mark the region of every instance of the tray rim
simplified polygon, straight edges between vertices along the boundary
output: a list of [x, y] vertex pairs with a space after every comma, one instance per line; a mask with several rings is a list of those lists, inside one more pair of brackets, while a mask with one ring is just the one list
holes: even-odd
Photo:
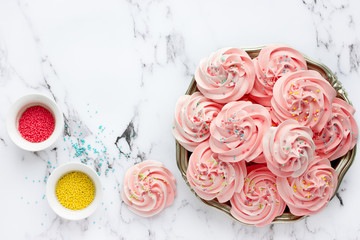
[[[255, 226], [254, 225], [245, 223], [240, 221], [231, 215], [230, 210], [230, 205], [223, 203], [219, 203], [216, 199], [208, 201], [201, 198], [196, 193], [191, 187], [186, 177], [186, 173], [188, 162], [190, 152], [188, 151], [179, 144], [176, 139], [176, 158], [177, 166], [185, 182], [198, 199], [207, 205], [217, 209], [224, 213], [228, 215], [234, 220], [245, 225]], [[324, 78], [329, 81], [329, 82], [337, 92], [337, 97], [342, 99], [352, 105], [347, 93], [340, 82], [335, 74], [324, 64], [314, 60], [305, 55], [301, 53], [304, 57], [307, 63], [313, 70], [317, 69]], [[338, 174], [338, 184], [336, 190], [333, 195], [330, 201], [333, 199], [337, 192], [345, 175], [353, 163], [356, 155], [357, 143], [348, 153], [341, 157], [335, 169]], [[273, 220], [271, 224], [276, 223], [292, 223], [308, 217], [308, 215], [300, 216], [296, 216], [290, 213], [284, 213]], [[240, 48], [248, 53], [250, 57], [258, 54], [262, 48], [266, 46], [260, 46], [258, 47], [254, 47]], [[184, 95], [189, 95], [196, 91], [198, 91], [196, 86], [195, 77], [193, 77], [187, 90]]]

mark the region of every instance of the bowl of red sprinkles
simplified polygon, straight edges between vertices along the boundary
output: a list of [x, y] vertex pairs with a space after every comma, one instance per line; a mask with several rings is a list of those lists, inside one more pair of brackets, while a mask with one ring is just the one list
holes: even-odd
[[64, 124], [63, 115], [55, 101], [45, 95], [36, 93], [37, 94], [30, 94], [20, 97], [11, 107], [7, 119], [7, 130], [10, 137], [17, 146], [28, 151], [41, 151], [51, 146], [56, 141], [63, 131]]

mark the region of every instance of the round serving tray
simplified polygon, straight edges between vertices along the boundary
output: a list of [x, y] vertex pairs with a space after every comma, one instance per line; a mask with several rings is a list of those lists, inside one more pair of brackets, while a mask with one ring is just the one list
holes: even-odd
[[[317, 62], [313, 60], [308, 57], [304, 56], [307, 62], [308, 69], [317, 71], [333, 86], [337, 93], [337, 97], [342, 99], [351, 104], [346, 92], [339, 81], [336, 76], [328, 67], [321, 63]], [[338, 174], [338, 185], [336, 190], [332, 198], [334, 197], [346, 173], [352, 164], [354, 160], [356, 153], [356, 146], [342, 157], [338, 159], [331, 161], [331, 164]], [[183, 178], [187, 184], [191, 189], [186, 177], [187, 167], [188, 169], [188, 163], [191, 153], [184, 148], [176, 141], [176, 155], [177, 165], [181, 173]], [[229, 202], [225, 203], [220, 203], [216, 200], [207, 201], [201, 198], [192, 190], [192, 191], [201, 201], [210, 206], [220, 210], [228, 215], [235, 220], [242, 223], [242, 222], [233, 217], [230, 212], [231, 207]], [[273, 220], [273, 223], [288, 223], [296, 221], [304, 218], [308, 216], [296, 216], [290, 213], [286, 207], [285, 212], [281, 215], [277, 217]], [[264, 47], [256, 47], [254, 48], [243, 48], [249, 55], [252, 59], [258, 56], [259, 52]], [[195, 79], [193, 78], [185, 94], [190, 95], [198, 90], [196, 84]]]

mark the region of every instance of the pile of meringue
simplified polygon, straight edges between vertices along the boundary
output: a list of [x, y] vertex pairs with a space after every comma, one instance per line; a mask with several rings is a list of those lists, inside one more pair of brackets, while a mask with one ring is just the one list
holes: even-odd
[[293, 215], [299, 216], [316, 214], [326, 206], [337, 189], [338, 175], [329, 162], [343, 156], [356, 145], [358, 128], [353, 115], [355, 111], [351, 105], [336, 96], [336, 90], [316, 71], [308, 70], [304, 57], [296, 50], [284, 45], [269, 45], [261, 50], [258, 56], [252, 60], [244, 50], [237, 48], [221, 49], [201, 61], [194, 75], [199, 92], [180, 97], [176, 105], [173, 132], [176, 139], [184, 148], [192, 153], [189, 159], [187, 174], [187, 180], [192, 188], [202, 199], [209, 200], [215, 199], [221, 203], [229, 203], [231, 207], [231, 214], [242, 223], [264, 226], [270, 223], [278, 216], [282, 215], [287, 205]]

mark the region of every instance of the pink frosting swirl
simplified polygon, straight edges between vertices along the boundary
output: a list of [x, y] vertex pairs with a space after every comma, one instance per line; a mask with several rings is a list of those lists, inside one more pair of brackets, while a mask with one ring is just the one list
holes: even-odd
[[308, 168], [304, 174], [297, 178], [277, 178], [277, 184], [279, 193], [288, 206], [292, 214], [299, 216], [316, 214], [324, 208], [327, 204], [335, 192], [337, 185], [338, 177], [336, 171], [332, 168], [328, 159], [323, 159], [317, 156], [310, 162]]
[[327, 123], [331, 116], [331, 104], [336, 95], [336, 91], [334, 89], [318, 72], [310, 70], [305, 70], [286, 74], [275, 83], [273, 91], [273, 97], [271, 100], [272, 112], [275, 116], [274, 121], [278, 120], [283, 121], [291, 118], [296, 120], [301, 124], [310, 127], [315, 132], [321, 131]]
[[176, 105], [174, 123], [173, 134], [176, 139], [183, 147], [189, 151], [194, 151], [195, 147], [209, 138], [210, 134], [209, 130], [211, 121], [215, 118], [223, 106], [210, 100], [205, 97], [199, 92], [196, 92], [191, 95], [186, 95], [179, 98]]
[[266, 164], [266, 159], [263, 153], [260, 154], [260, 155], [253, 160], [252, 159], [252, 163], [260, 163], [258, 164], [262, 163]]
[[238, 100], [251, 91], [254, 85], [255, 75], [254, 67], [251, 59], [245, 51], [239, 48], [228, 48], [226, 49], [221, 49], [207, 57], [209, 58], [202, 59], [195, 73], [195, 81], [196, 79], [198, 89], [207, 97], [219, 103], [229, 103], [227, 102]]
[[237, 162], [242, 160], [251, 161], [258, 157], [262, 152], [262, 138], [266, 131], [270, 128], [271, 124], [270, 115], [266, 108], [260, 105], [249, 102], [241, 101], [236, 102], [231, 102], [225, 105], [216, 118], [212, 122], [210, 126], [211, 137], [210, 138], [210, 146], [212, 151], [219, 154], [219, 159], [226, 162]]
[[155, 215], [173, 203], [176, 193], [176, 180], [170, 171], [166, 168], [165, 168], [161, 162], [151, 160], [147, 160], [135, 165], [128, 169], [125, 175], [124, 183], [122, 193], [122, 199], [128, 206], [131, 211], [143, 217], [150, 217]]
[[204, 142], [198, 146], [190, 156], [187, 172], [187, 178], [193, 190], [202, 198], [206, 200], [211, 200], [215, 198], [221, 203], [229, 201], [235, 192], [239, 192], [242, 188], [244, 184], [244, 179], [246, 175], [246, 167], [244, 161], [237, 163], [227, 163], [219, 160], [217, 154], [213, 153], [210, 148], [208, 142]]
[[312, 161], [315, 149], [315, 145], [312, 139], [313, 134], [310, 128], [300, 125], [296, 120], [289, 119], [280, 124], [279, 126], [270, 128], [263, 138], [263, 151], [269, 170], [277, 176], [282, 177], [297, 177], [303, 174], [307, 168], [310, 161]]
[[332, 117], [330, 120], [321, 132], [314, 135], [314, 141], [316, 145], [316, 153], [323, 158], [327, 158], [331, 161], [343, 156], [350, 150], [354, 147], [357, 141], [358, 135], [358, 127], [353, 115], [355, 113], [355, 109], [351, 105], [344, 101], [338, 98], [335, 98], [332, 105]]
[[271, 106], [270, 101], [272, 97], [273, 93], [273, 89], [274, 85], [278, 79], [287, 73], [302, 70], [307, 70], [307, 65], [305, 59], [301, 53], [290, 47], [283, 45], [270, 45], [263, 48], [255, 59], [253, 59], [256, 75], [254, 87], [250, 94], [253, 99], [259, 103], [265, 106]]
[[275, 218], [283, 213], [286, 205], [277, 191], [276, 184], [276, 176], [270, 172], [265, 165], [253, 165], [248, 168], [248, 172], [243, 189], [240, 193], [235, 193], [231, 201], [231, 213], [235, 218], [244, 223], [250, 224], [254, 224], [259, 227], [261, 227], [271, 223]]

